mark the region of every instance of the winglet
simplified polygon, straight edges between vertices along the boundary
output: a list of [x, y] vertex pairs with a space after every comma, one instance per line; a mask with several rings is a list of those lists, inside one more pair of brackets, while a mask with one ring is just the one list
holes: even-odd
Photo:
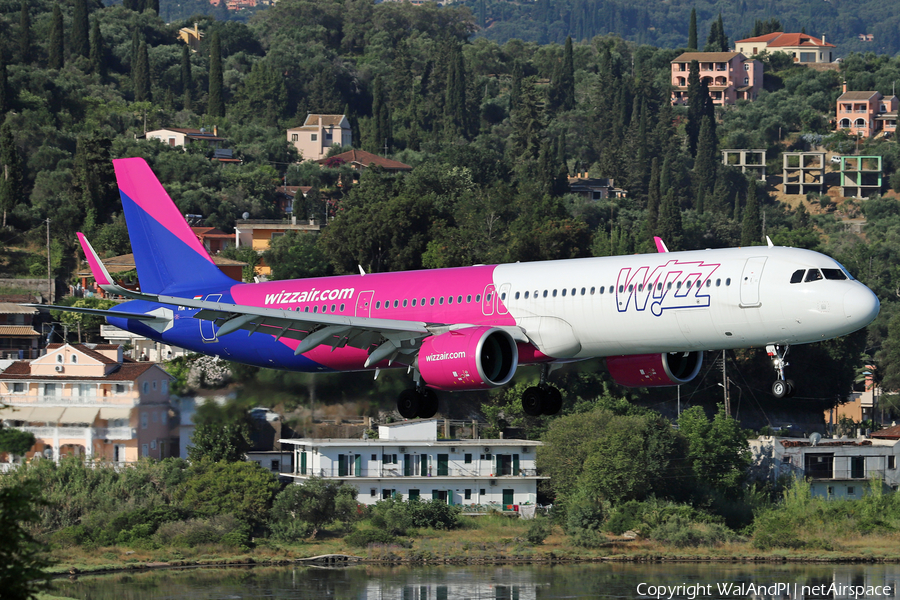
[[108, 285], [114, 285], [115, 283], [107, 270], [101, 261], [98, 255], [82, 232], [77, 232], [77, 236], [90, 267], [91, 272], [97, 284], [101, 286]]
[[657, 251], [660, 253], [665, 253], [670, 252], [666, 246], [661, 238], [657, 236], [654, 236], [654, 241], [656, 245]]
[[769, 236], [766, 236], [766, 239], [768, 247], [774, 247], [774, 245], [772, 241]]

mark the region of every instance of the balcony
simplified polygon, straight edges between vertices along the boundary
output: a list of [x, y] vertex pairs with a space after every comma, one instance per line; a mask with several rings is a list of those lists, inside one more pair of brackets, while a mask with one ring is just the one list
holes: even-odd
[[121, 440], [130, 440], [137, 438], [136, 428], [126, 427], [115, 427], [111, 428], [95, 427], [51, 427], [47, 426], [41, 427], [31, 427], [25, 426], [17, 429], [31, 433], [37, 438], [47, 439], [56, 438], [86, 438], [90, 437], [94, 439], [114, 441]]
[[362, 469], [360, 473], [350, 472], [341, 473], [338, 468], [326, 468], [314, 469], [309, 467], [304, 471], [298, 468], [295, 474], [300, 475], [330, 478], [344, 477], [349, 478], [418, 478], [425, 479], [437, 477], [444, 478], [468, 478], [499, 479], [513, 477], [539, 477], [535, 469], [520, 468], [517, 475], [511, 474], [497, 475], [487, 468], [477, 469], [470, 469], [460, 468], [448, 470], [447, 474], [437, 474], [437, 468], [431, 468], [431, 474], [423, 473], [408, 475], [404, 475], [404, 468], [400, 467], [384, 467], [380, 469]]
[[[117, 394], [108, 396], [94, 395], [68, 396], [15, 394], [2, 394], [0, 398], [0, 403], [23, 408], [27, 407], [32, 408], [40, 404], [65, 405], [86, 405], [134, 407], [133, 396], [127, 394]], [[127, 402], [118, 402], [114, 400], [127, 400]]]

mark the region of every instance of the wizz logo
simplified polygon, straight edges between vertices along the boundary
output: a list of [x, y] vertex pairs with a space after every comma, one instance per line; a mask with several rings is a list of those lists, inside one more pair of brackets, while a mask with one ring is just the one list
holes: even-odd
[[655, 316], [660, 316], [665, 309], [710, 307], [710, 295], [704, 291], [713, 274], [722, 265], [704, 263], [703, 261], [691, 262], [682, 262], [673, 259], [663, 265], [659, 265], [651, 270], [651, 266], [627, 267], [619, 271], [616, 287], [616, 302], [618, 312], [625, 312], [631, 308], [640, 312], [645, 311], [649, 303], [651, 313]]

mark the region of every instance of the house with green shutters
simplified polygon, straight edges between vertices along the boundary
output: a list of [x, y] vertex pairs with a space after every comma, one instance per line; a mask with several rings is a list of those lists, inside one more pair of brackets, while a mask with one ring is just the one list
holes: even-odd
[[281, 473], [299, 484], [313, 476], [345, 483], [357, 487], [359, 503], [370, 505], [380, 500], [399, 495], [406, 499], [416, 497], [423, 500], [438, 499], [453, 505], [472, 506], [493, 506], [507, 510], [517, 510], [520, 505], [535, 505], [538, 481], [545, 478], [538, 475], [535, 468], [535, 452], [542, 442], [516, 439], [446, 439], [438, 437], [438, 419], [408, 421], [378, 426], [378, 439], [280, 439], [283, 449], [293, 448], [292, 473]]

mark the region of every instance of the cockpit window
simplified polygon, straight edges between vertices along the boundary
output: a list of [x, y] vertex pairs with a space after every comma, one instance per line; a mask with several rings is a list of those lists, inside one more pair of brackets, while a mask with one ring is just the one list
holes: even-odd
[[820, 280], [823, 278], [821, 272], [817, 269], [810, 269], [807, 273], [805, 280], [805, 282], [810, 282]]
[[822, 271], [826, 280], [846, 280], [847, 278], [844, 272], [840, 269], [824, 269], [823, 267]]
[[843, 272], [849, 280], [854, 280], [854, 278], [850, 273], [842, 264], [838, 263], [838, 265]]
[[790, 282], [791, 284], [802, 283], [805, 270], [801, 269], [794, 272], [791, 277]]

